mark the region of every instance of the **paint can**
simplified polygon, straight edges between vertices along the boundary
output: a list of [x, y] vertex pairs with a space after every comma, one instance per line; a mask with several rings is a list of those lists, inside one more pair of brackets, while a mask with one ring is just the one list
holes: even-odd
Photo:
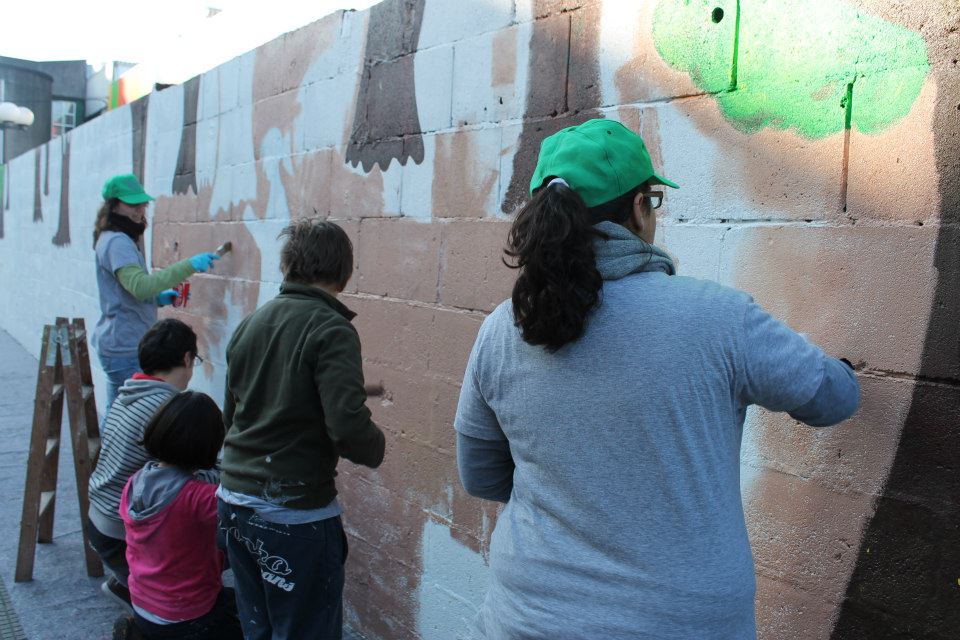
[[190, 296], [190, 284], [187, 280], [173, 287], [177, 293], [177, 297], [173, 300], [173, 307], [186, 307]]

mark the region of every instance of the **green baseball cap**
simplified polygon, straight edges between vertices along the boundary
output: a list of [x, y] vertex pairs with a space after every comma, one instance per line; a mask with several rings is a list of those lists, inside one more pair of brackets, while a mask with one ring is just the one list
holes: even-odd
[[543, 186], [546, 179], [552, 177], [562, 178], [584, 201], [589, 208], [616, 199], [647, 180], [678, 189], [677, 184], [656, 174], [646, 147], [641, 137], [617, 121], [606, 119], [593, 119], [579, 125], [568, 127], [544, 139], [530, 185], [530, 193]]
[[145, 203], [155, 199], [146, 193], [140, 182], [134, 174], [122, 174], [110, 178], [105, 184], [102, 191], [103, 200], [108, 200], [112, 198], [116, 198], [128, 204], [133, 205]]

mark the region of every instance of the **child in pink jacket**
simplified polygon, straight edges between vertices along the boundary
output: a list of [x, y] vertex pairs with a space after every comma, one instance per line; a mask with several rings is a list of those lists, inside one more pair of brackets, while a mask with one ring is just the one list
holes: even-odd
[[233, 590], [223, 587], [221, 574], [225, 567], [225, 558], [217, 546], [217, 486], [198, 478], [196, 471], [214, 467], [225, 434], [220, 410], [210, 397], [202, 393], [186, 391], [176, 395], [160, 409], [145, 429], [143, 445], [153, 459], [129, 479], [121, 497], [120, 514], [126, 528], [127, 560], [130, 568], [129, 587], [135, 616], [117, 619], [114, 629], [114, 639], [143, 637], [149, 639], [230, 640], [242, 638]]

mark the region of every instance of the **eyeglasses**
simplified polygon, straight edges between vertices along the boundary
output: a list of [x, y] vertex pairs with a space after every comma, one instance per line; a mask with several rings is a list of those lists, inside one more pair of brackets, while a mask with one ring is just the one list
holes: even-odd
[[647, 202], [649, 203], [651, 210], [659, 209], [662, 204], [664, 193], [663, 191], [650, 191], [648, 192], [643, 192], [642, 195]]
[[204, 359], [198, 354], [197, 353], [194, 357], [193, 367], [201, 366], [204, 362]]

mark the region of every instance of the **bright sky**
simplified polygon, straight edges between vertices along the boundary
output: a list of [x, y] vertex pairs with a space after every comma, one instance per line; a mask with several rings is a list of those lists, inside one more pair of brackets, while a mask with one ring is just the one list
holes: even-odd
[[[109, 61], [144, 62], [162, 66], [164, 59], [178, 56], [214, 66], [290, 30], [300, 27], [341, 8], [361, 9], [376, 4], [377, 0], [144, 0], [134, 2], [128, 0], [12, 0], [4, 3], [0, 25], [0, 55], [39, 61], [85, 59], [96, 68], [100, 63]], [[211, 9], [219, 9], [220, 13], [209, 19]], [[191, 69], [191, 75], [207, 69]]]

